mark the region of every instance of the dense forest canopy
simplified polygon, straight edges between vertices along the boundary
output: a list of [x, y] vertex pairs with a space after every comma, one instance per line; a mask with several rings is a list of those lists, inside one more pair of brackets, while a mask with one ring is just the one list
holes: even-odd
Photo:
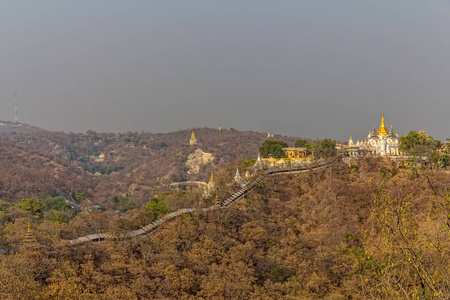
[[[344, 164], [338, 160], [330, 167], [306, 173], [268, 177], [247, 197], [229, 208], [215, 211], [186, 213], [166, 223], [151, 235], [123, 241], [107, 241], [73, 247], [55, 247], [62, 241], [97, 232], [122, 233], [137, 229], [178, 209], [187, 207], [200, 208], [214, 205], [216, 198], [224, 198], [238, 189], [232, 180], [237, 167], [256, 176], [255, 159], [258, 150], [268, 150], [264, 155], [282, 156], [282, 148], [288, 145], [302, 146], [317, 159], [338, 155], [333, 139], [309, 140], [277, 136], [269, 141], [264, 134], [229, 130], [196, 129], [197, 145], [188, 145], [190, 130], [166, 134], [134, 133], [114, 134], [89, 131], [85, 134], [37, 132], [0, 135], [0, 230], [0, 299], [11, 299], [193, 299], [448, 299], [450, 292], [450, 195], [445, 152], [441, 144], [422, 132], [409, 134], [400, 140], [410, 155], [428, 154], [429, 161], [424, 163], [412, 156], [404, 166], [379, 157], [367, 157]], [[185, 161], [197, 149], [211, 153], [215, 160], [199, 166], [199, 174], [187, 174]], [[169, 183], [174, 181], [193, 180], [207, 181], [213, 169], [215, 182], [214, 192], [184, 184], [171, 189]]]
[[[329, 168], [303, 174], [269, 177], [257, 192], [228, 209], [215, 212], [186, 214], [165, 225], [153, 235], [121, 243], [104, 243], [54, 251], [43, 249], [22, 251], [0, 257], [0, 291], [2, 298], [28, 299], [32, 298], [51, 299], [67, 298], [122, 299], [170, 298], [185, 299], [324, 299], [447, 299], [449, 295], [450, 245], [450, 197], [447, 189], [450, 182], [445, 172], [434, 170], [421, 170], [416, 166], [400, 169], [381, 158], [366, 158], [351, 166], [338, 163]], [[69, 223], [56, 223], [50, 220], [34, 224], [34, 237], [39, 243], [77, 234], [89, 227], [116, 232], [141, 224], [185, 204], [192, 205], [199, 199], [194, 190], [159, 195], [145, 206], [122, 217], [111, 216], [103, 218], [100, 214], [79, 215]], [[6, 242], [20, 246], [24, 241], [26, 224], [32, 215], [18, 215], [14, 223], [6, 221], [2, 235]], [[48, 199], [48, 207], [61, 209], [57, 199]], [[221, 189], [231, 189], [224, 184]]]

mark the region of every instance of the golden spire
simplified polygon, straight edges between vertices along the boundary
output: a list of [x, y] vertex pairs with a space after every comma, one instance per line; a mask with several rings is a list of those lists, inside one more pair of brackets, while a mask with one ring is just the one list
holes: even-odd
[[219, 199], [219, 195], [217, 190], [216, 190], [215, 205], [217, 206], [221, 206], [221, 201]]
[[221, 125], [219, 123], [219, 131], [223, 130], [222, 129]]
[[382, 114], [381, 124], [380, 127], [377, 132], [377, 135], [388, 135], [389, 133], [385, 125], [384, 115], [384, 111]]
[[211, 172], [211, 177], [209, 182], [212, 183], [216, 182], [214, 181], [213, 172]]
[[192, 145], [197, 143], [196, 137], [195, 136], [194, 131], [192, 131], [190, 140], [190, 144]]
[[25, 237], [24, 241], [24, 245], [25, 247], [29, 247], [35, 244], [35, 239], [33, 235], [33, 233], [31, 229], [30, 223], [28, 223], [28, 228]]
[[350, 136], [350, 140], [352, 140], [352, 136]]

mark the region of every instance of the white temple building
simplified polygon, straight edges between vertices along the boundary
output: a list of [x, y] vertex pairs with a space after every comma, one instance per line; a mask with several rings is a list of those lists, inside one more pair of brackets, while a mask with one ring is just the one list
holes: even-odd
[[369, 131], [369, 134], [365, 140], [357, 141], [355, 144], [351, 136], [348, 143], [349, 148], [365, 150], [375, 155], [386, 156], [396, 156], [400, 155], [399, 148], [399, 136], [396, 131], [394, 131], [391, 124], [390, 131], [386, 129], [384, 117], [384, 111], [382, 114], [381, 125], [377, 131], [374, 126], [372, 131]]
[[234, 178], [234, 182], [237, 186], [242, 187], [244, 187], [247, 183], [247, 181], [243, 179], [240, 175], [239, 168], [237, 168], [236, 174]]

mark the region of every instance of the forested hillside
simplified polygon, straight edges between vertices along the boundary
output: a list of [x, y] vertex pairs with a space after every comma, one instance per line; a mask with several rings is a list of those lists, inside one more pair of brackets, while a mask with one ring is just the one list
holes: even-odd
[[[450, 198], [447, 190], [450, 182], [446, 171], [428, 170], [415, 166], [399, 169], [388, 161], [377, 158], [365, 158], [351, 166], [338, 163], [329, 168], [301, 174], [271, 176], [249, 197], [229, 208], [215, 212], [187, 214], [165, 225], [152, 235], [121, 243], [108, 242], [59, 250], [33, 249], [0, 256], [0, 297], [6, 299], [81, 299], [380, 299], [448, 299], [450, 294]], [[103, 226], [102, 230], [114, 232], [138, 225], [177, 208], [195, 204], [197, 197], [194, 190], [163, 195], [146, 206], [132, 211], [124, 217], [111, 217], [107, 223], [80, 214], [69, 223], [33, 223], [33, 237], [39, 241], [66, 238], [89, 226]], [[23, 215], [16, 218], [14, 222], [4, 221], [3, 237], [6, 243], [26, 248], [24, 227], [31, 216]], [[217, 184], [222, 190], [231, 189], [225, 182]]]
[[[59, 188], [73, 197], [84, 192], [90, 201], [107, 209], [121, 209], [112, 201], [116, 197], [125, 197], [131, 204], [139, 206], [147, 202], [156, 194], [166, 191], [169, 183], [189, 180], [208, 181], [212, 172], [217, 172], [224, 166], [234, 162], [240, 162], [244, 159], [256, 158], [262, 142], [267, 138], [267, 134], [252, 132], [243, 132], [235, 130], [221, 130], [202, 128], [197, 128], [168, 133], [129, 132], [125, 133], [97, 133], [91, 130], [83, 134], [42, 131], [5, 133], [0, 133], [0, 200], [14, 202], [27, 197], [43, 198], [47, 195], [53, 196]], [[211, 154], [214, 159], [200, 163], [198, 173], [189, 173], [186, 165], [189, 155], [198, 149]], [[275, 136], [293, 146], [296, 137]], [[198, 145], [189, 145], [189, 139], [193, 129], [198, 141]], [[105, 156], [100, 158], [101, 153]]]

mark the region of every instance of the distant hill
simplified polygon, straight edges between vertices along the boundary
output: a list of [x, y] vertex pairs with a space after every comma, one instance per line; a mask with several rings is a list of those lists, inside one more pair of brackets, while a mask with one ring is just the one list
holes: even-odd
[[[224, 166], [232, 163], [239, 164], [245, 159], [256, 158], [263, 141], [267, 139], [267, 133], [205, 128], [188, 129], [167, 133], [129, 132], [125, 133], [98, 133], [94, 131], [78, 133], [51, 132], [30, 127], [28, 131], [0, 132], [0, 141], [2, 148], [0, 156], [0, 172], [6, 176], [0, 177], [0, 194], [6, 201], [15, 201], [23, 197], [40, 195], [44, 193], [53, 194], [58, 188], [73, 194], [86, 192], [91, 202], [101, 205], [106, 208], [116, 208], [112, 202], [113, 196], [129, 197], [137, 206], [145, 203], [155, 194], [167, 189], [169, 183], [189, 180], [198, 181], [208, 181], [212, 172], [216, 173]], [[198, 173], [188, 173], [187, 159], [198, 149], [211, 154], [214, 159], [198, 164]], [[297, 138], [275, 135], [272, 139], [283, 140], [292, 146]], [[192, 130], [197, 138], [197, 145], [188, 145]], [[22, 128], [22, 126], [15, 127], [9, 124], [7, 128]]]
[[16, 123], [9, 121], [0, 121], [0, 132], [27, 132], [38, 131], [43, 130], [39, 128], [34, 126], [22, 123]]

